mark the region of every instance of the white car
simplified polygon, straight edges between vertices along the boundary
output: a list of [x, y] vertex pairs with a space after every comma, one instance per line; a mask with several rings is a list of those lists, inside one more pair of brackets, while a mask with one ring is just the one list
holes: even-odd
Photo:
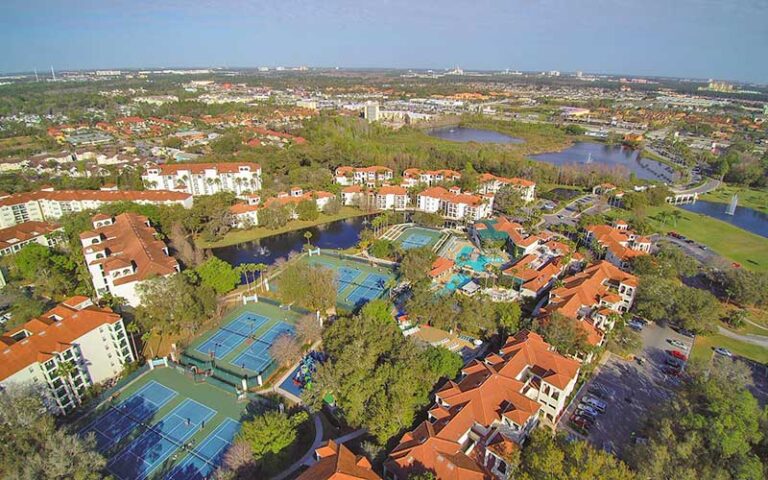
[[667, 339], [667, 342], [671, 345], [682, 350], [687, 351], [689, 348], [686, 344], [678, 340], [674, 339]]
[[727, 357], [733, 357], [733, 354], [727, 349], [722, 347], [718, 347], [713, 351], [718, 354]]

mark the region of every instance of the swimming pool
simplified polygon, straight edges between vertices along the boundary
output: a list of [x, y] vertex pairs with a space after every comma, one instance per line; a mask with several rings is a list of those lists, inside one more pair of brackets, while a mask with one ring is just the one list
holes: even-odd
[[454, 292], [459, 288], [470, 281], [471, 277], [463, 273], [455, 273], [451, 278], [445, 285], [443, 288], [443, 293], [450, 294]]
[[476, 249], [471, 246], [465, 246], [458, 253], [455, 260], [456, 265], [460, 267], [467, 267], [478, 272], [484, 272], [487, 264], [497, 265], [501, 265], [505, 262], [504, 258], [499, 256], [493, 257], [487, 257], [481, 254], [475, 259], [471, 258]]

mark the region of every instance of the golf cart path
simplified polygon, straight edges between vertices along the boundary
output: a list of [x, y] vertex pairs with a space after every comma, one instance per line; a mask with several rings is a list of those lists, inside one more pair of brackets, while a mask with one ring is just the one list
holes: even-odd
[[718, 326], [719, 333], [727, 337], [755, 345], [760, 346], [764, 348], [768, 348], [768, 336], [763, 336], [751, 334], [742, 335], [735, 332], [729, 330], [721, 326]]

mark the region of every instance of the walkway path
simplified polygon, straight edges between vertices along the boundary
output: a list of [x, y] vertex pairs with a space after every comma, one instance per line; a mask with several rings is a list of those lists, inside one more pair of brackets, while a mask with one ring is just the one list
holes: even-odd
[[768, 348], [768, 336], [764, 336], [752, 334], [746, 334], [742, 335], [727, 329], [721, 326], [718, 326], [719, 333], [727, 337], [747, 343], [763, 347], [764, 348]]
[[281, 473], [273, 477], [272, 480], [282, 480], [289, 477], [303, 466], [306, 465], [310, 465], [314, 455], [315, 450], [322, 444], [324, 431], [322, 422], [320, 418], [320, 414], [315, 414], [313, 417], [315, 432], [315, 437], [311, 447], [308, 450], [302, 458], [295, 462]]

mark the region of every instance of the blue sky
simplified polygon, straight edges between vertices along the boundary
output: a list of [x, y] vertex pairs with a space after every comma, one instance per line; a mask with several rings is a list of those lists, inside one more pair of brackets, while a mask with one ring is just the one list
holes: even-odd
[[466, 69], [552, 70], [710, 78], [768, 83], [768, 0], [270, 0], [0, 0], [0, 72], [46, 70], [51, 65], [60, 70], [119, 67], [304, 65], [313, 66], [443, 68], [459, 65]]

